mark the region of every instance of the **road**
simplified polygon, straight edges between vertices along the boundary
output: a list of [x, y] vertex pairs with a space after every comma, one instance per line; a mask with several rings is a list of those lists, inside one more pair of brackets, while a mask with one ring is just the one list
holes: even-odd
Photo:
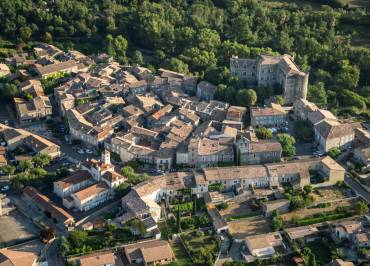
[[48, 263], [48, 266], [64, 266], [64, 264], [63, 260], [58, 251], [58, 239], [54, 239], [56, 240], [53, 240], [46, 252], [46, 259]]
[[353, 190], [357, 193], [356, 194], [360, 196], [369, 203], [370, 203], [370, 193], [366, 190], [356, 181], [352, 178], [347, 175], [346, 175], [344, 179], [345, 183]]

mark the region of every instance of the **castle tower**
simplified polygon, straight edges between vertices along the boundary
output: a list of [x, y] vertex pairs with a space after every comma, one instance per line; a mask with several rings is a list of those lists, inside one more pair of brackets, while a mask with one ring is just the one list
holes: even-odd
[[110, 152], [106, 149], [105, 148], [101, 155], [101, 161], [102, 163], [110, 165], [111, 164], [110, 157]]

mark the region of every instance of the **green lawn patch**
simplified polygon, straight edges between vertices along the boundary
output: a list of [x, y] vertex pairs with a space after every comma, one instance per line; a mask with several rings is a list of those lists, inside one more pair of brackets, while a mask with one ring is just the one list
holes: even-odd
[[259, 212], [250, 212], [248, 213], [236, 215], [234, 215], [228, 218], [227, 220], [230, 221], [238, 220], [246, 218], [255, 217], [253, 216], [257, 216], [261, 213]]

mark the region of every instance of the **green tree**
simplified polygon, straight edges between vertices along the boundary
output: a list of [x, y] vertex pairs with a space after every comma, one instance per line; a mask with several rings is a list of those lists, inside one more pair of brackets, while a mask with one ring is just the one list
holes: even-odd
[[144, 64], [144, 59], [142, 53], [138, 50], [134, 51], [134, 52], [132, 56], [132, 59], [133, 63], [140, 66]]
[[308, 266], [315, 266], [317, 265], [316, 261], [316, 257], [314, 253], [311, 253], [309, 257], [309, 259]]
[[52, 34], [48, 32], [45, 32], [44, 39], [45, 43], [51, 43], [53, 39]]
[[275, 100], [277, 104], [284, 105], [285, 104], [285, 100], [284, 100], [283, 96], [279, 95], [275, 97]]
[[115, 39], [114, 37], [113, 44], [114, 48], [117, 58], [121, 60], [122, 61], [126, 61], [126, 51], [128, 47], [128, 43], [126, 39], [121, 35], [118, 35]]
[[50, 155], [44, 154], [38, 154], [34, 156], [33, 155], [32, 161], [35, 165], [40, 167], [44, 167], [50, 163], [52, 159]]
[[328, 151], [328, 155], [332, 157], [334, 159], [335, 159], [341, 154], [341, 150], [339, 148], [335, 147], [333, 148]]
[[239, 105], [242, 106], [249, 107], [254, 106], [257, 100], [257, 96], [255, 91], [251, 89], [242, 89], [237, 92], [237, 100]]
[[282, 151], [283, 155], [284, 156], [288, 157], [295, 156], [296, 152], [296, 149], [294, 145], [296, 141], [295, 141], [294, 137], [288, 134], [284, 133], [285, 134], [279, 134], [277, 135], [277, 139], [280, 143], [282, 145], [283, 153]]
[[272, 139], [273, 135], [271, 131], [265, 127], [261, 127], [256, 130], [256, 136], [260, 139]]
[[339, 87], [347, 89], [355, 88], [358, 84], [360, 76], [360, 71], [356, 65], [351, 65], [349, 61], [350, 60], [342, 60], [340, 63], [339, 70], [335, 77], [336, 82]]
[[21, 38], [23, 41], [27, 41], [31, 38], [32, 34], [32, 29], [30, 27], [24, 26], [26, 27], [21, 27], [20, 30], [20, 34]]
[[61, 236], [59, 239], [58, 245], [59, 247], [58, 249], [62, 256], [65, 256], [69, 254], [71, 249], [70, 244], [68, 240], [65, 236]]
[[173, 71], [181, 73], [188, 74], [189, 72], [188, 65], [181, 60], [173, 57], [165, 61], [164, 66], [166, 68]]
[[180, 233], [179, 232], [181, 231], [181, 222], [180, 211], [178, 208], [176, 215], [176, 232]]
[[6, 175], [13, 175], [15, 172], [16, 168], [14, 166], [10, 165], [4, 165], [6, 166], [1, 166], [0, 168], [0, 172], [1, 172]]
[[312, 102], [320, 106], [325, 106], [327, 103], [327, 95], [324, 87], [324, 83], [322, 82], [320, 82], [314, 85], [309, 85], [308, 89], [308, 93], [307, 97], [308, 101]]
[[363, 201], [360, 201], [356, 203], [355, 206], [356, 213], [360, 214], [358, 215], [363, 215], [369, 212], [369, 208], [367, 203]]
[[24, 172], [30, 170], [33, 166], [32, 162], [33, 161], [23, 160], [18, 163], [18, 167], [21, 172]]
[[71, 247], [75, 248], [79, 248], [83, 246], [86, 242], [88, 235], [86, 231], [76, 230], [69, 233], [68, 240], [71, 246]]

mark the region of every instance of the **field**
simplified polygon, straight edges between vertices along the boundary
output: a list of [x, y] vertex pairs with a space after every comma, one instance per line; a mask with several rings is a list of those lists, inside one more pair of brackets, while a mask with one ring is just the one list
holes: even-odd
[[316, 202], [324, 202], [328, 201], [337, 200], [345, 198], [345, 196], [342, 192], [338, 187], [323, 187], [321, 188], [317, 188], [314, 190], [314, 194], [316, 198]]
[[247, 236], [266, 233], [270, 232], [271, 230], [269, 223], [263, 218], [261, 217], [255, 217], [251, 218], [248, 218], [232, 221], [228, 223], [230, 233], [232, 234], [234, 238], [238, 239], [242, 239]]
[[252, 214], [254, 213], [247, 202], [238, 203], [232, 202], [234, 203], [229, 203], [228, 209], [220, 211], [220, 213], [226, 220], [236, 216], [240, 216]]

